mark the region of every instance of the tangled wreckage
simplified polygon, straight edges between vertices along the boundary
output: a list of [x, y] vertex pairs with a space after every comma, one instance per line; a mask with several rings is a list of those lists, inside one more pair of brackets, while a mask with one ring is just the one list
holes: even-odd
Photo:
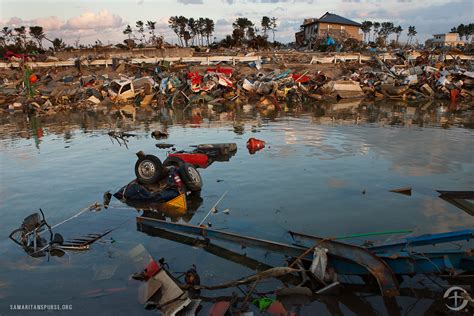
[[[382, 296], [387, 306], [396, 306], [395, 296], [411, 296], [435, 299], [441, 294], [428, 290], [403, 287], [409, 278], [436, 278], [441, 282], [472, 287], [474, 280], [474, 251], [461, 243], [474, 238], [474, 229], [405, 237], [385, 242], [366, 242], [359, 244], [342, 240], [354, 237], [382, 235], [396, 232], [374, 233], [340, 237], [322, 237], [294, 231], [286, 231], [286, 241], [264, 240], [257, 236], [237, 234], [223, 229], [212, 228], [210, 223], [204, 224], [210, 213], [217, 213], [217, 206], [227, 193], [223, 194], [198, 225], [175, 222], [177, 217], [188, 223], [187, 214], [194, 213], [201, 204], [200, 192], [203, 186], [203, 179], [199, 171], [218, 161], [228, 161], [237, 152], [237, 145], [232, 143], [219, 144], [201, 144], [193, 146], [191, 151], [170, 150], [163, 162], [155, 155], [138, 152], [135, 167], [136, 178], [113, 194], [106, 192], [103, 204], [95, 203], [62, 222], [52, 226], [46, 223], [43, 212], [26, 217], [20, 228], [13, 231], [9, 237], [33, 257], [50, 256], [60, 256], [68, 251], [88, 250], [95, 242], [113, 231], [113, 228], [99, 234], [87, 234], [82, 237], [65, 240], [61, 235], [53, 232], [55, 228], [87, 212], [96, 212], [102, 208], [114, 208], [109, 204], [112, 196], [143, 213], [135, 218], [137, 230], [146, 234], [198, 248], [213, 255], [242, 265], [255, 271], [252, 275], [218, 284], [201, 284], [198, 266], [194, 266], [177, 278], [170, 268], [172, 264], [164, 259], [156, 260], [150, 254], [149, 263], [143, 270], [131, 275], [133, 279], [143, 282], [139, 289], [139, 302], [149, 309], [159, 309], [164, 315], [195, 315], [204, 303], [210, 308], [209, 315], [240, 314], [251, 311], [253, 306], [258, 311], [278, 315], [288, 315], [292, 305], [285, 301], [285, 296], [298, 296], [310, 300], [321, 300], [331, 306], [331, 297], [346, 292], [374, 293]], [[467, 212], [472, 210], [473, 192], [440, 191], [440, 197], [450, 201]], [[255, 248], [271, 254], [281, 263], [273, 266], [238, 251], [246, 248]], [[209, 297], [203, 294], [210, 292], [219, 295], [220, 291], [233, 288], [241, 290], [244, 295]], [[265, 142], [251, 137], [247, 143], [250, 154], [265, 147]], [[273, 290], [261, 293], [257, 286], [269, 280], [282, 283]], [[341, 303], [357, 311], [356, 303], [342, 299]], [[393, 192], [411, 194], [411, 188], [402, 188]], [[41, 236], [48, 233], [49, 240]], [[466, 300], [473, 301], [467, 293]], [[201, 267], [207, 263], [201, 262]]]
[[[386, 54], [346, 55], [323, 57], [317, 55], [286, 52], [272, 54], [268, 56], [251, 56], [247, 57], [219, 56], [209, 57], [201, 62], [195, 62], [202, 59], [177, 59], [170, 61], [162, 59], [116, 60], [109, 66], [105, 60], [105, 70], [95, 69], [100, 64], [76, 59], [77, 74], [73, 69], [58, 70], [54, 63], [49, 70], [46, 65], [31, 64], [39, 68], [34, 71], [28, 68], [20, 75], [11, 72], [1, 75], [3, 82], [0, 86], [0, 110], [7, 112], [23, 111], [40, 115], [49, 115], [66, 110], [89, 109], [93, 110], [114, 109], [120, 104], [159, 109], [166, 107], [192, 108], [198, 106], [207, 106], [210, 110], [221, 112], [226, 109], [257, 109], [261, 111], [285, 110], [289, 107], [318, 103], [322, 100], [357, 99], [377, 100], [390, 99], [409, 101], [420, 101], [436, 99], [443, 99], [452, 101], [452, 110], [464, 110], [472, 108], [472, 93], [474, 78], [472, 56], [457, 54], [453, 52], [437, 52], [394, 51], [389, 58]], [[326, 63], [327, 58], [331, 59], [329, 68]], [[241, 64], [235, 64], [235, 59], [239, 60]]]

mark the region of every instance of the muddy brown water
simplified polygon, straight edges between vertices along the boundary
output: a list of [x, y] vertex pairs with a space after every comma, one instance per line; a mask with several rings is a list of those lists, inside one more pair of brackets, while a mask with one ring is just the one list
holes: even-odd
[[[215, 255], [202, 249], [137, 231], [135, 218], [140, 212], [113, 199], [112, 208], [96, 213], [87, 213], [58, 228], [65, 238], [116, 229], [85, 252], [70, 252], [62, 258], [31, 258], [6, 237], [28, 215], [42, 208], [51, 224], [61, 221], [95, 201], [101, 201], [104, 191], [115, 191], [134, 178], [135, 152], [142, 150], [164, 159], [167, 151], [154, 146], [159, 142], [174, 143], [178, 149], [189, 149], [192, 144], [236, 142], [239, 150], [228, 162], [217, 162], [200, 171], [205, 185], [193, 213], [171, 218], [162, 213], [164, 219], [197, 225], [225, 190], [229, 192], [219, 205], [218, 210], [230, 209], [230, 214], [219, 213], [208, 217], [214, 228], [246, 235], [290, 243], [288, 230], [321, 236], [335, 236], [392, 230], [411, 230], [416, 234], [431, 233], [474, 228], [474, 218], [439, 198], [435, 190], [474, 190], [474, 130], [462, 126], [473, 113], [449, 113], [446, 106], [438, 106], [422, 111], [393, 102], [367, 105], [333, 104], [283, 113], [210, 113], [206, 110], [189, 112], [138, 111], [134, 122], [132, 117], [100, 112], [71, 113], [37, 118], [17, 114], [0, 117], [0, 202], [1, 208], [0, 237], [0, 315], [27, 313], [10, 310], [12, 304], [43, 304], [72, 305], [72, 310], [54, 312], [67, 315], [96, 313], [110, 315], [150, 314], [137, 301], [139, 282], [130, 279], [130, 275], [143, 267], [146, 252], [157, 259], [164, 258], [174, 272], [183, 272], [196, 263], [203, 284], [215, 284], [255, 273], [252, 268]], [[435, 293], [437, 300], [403, 296], [388, 304], [378, 295], [344, 291], [340, 296], [328, 296], [312, 301], [296, 302], [291, 309], [303, 315], [350, 314], [428, 314], [443, 309], [442, 291], [433, 280], [420, 281]], [[275, 266], [285, 264], [283, 256], [217, 242], [218, 246]], [[128, 146], [120, 145], [106, 134], [114, 125], [138, 136], [129, 138]], [[267, 141], [267, 147], [251, 156], [244, 145], [251, 136]], [[169, 131], [169, 139], [157, 141], [150, 136], [152, 130]], [[390, 193], [389, 189], [412, 186], [412, 196]], [[262, 282], [259, 290], [263, 291], [282, 286], [277, 281]], [[230, 295], [231, 289], [215, 292], [205, 292], [205, 296]], [[406, 280], [402, 286], [420, 288], [419, 280]], [[234, 130], [235, 124], [244, 124], [243, 134]], [[360, 245], [364, 238], [350, 241]], [[378, 239], [397, 238], [395, 234]], [[474, 245], [465, 243], [466, 249]]]

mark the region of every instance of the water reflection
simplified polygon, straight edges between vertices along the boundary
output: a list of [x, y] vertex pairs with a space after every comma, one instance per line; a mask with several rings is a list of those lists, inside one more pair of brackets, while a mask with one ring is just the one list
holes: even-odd
[[[417, 126], [422, 127], [426, 125], [444, 127], [459, 126], [472, 127], [474, 123], [474, 115], [471, 111], [457, 112], [450, 112], [447, 104], [440, 102], [430, 101], [425, 104], [416, 104], [408, 105], [402, 101], [386, 102], [370, 102], [359, 100], [342, 100], [336, 103], [318, 103], [314, 105], [289, 109], [285, 112], [252, 110], [251, 112], [243, 112], [239, 110], [211, 110], [206, 106], [187, 108], [180, 110], [174, 110], [165, 108], [155, 111], [145, 108], [136, 109], [127, 105], [119, 107], [115, 106], [108, 110], [93, 112], [69, 112], [39, 117], [33, 116], [27, 117], [22, 114], [14, 114], [0, 117], [0, 138], [34, 138], [37, 148], [46, 129], [48, 134], [62, 135], [66, 140], [71, 138], [71, 131], [79, 129], [85, 132], [92, 130], [119, 128], [123, 130], [131, 130], [140, 126], [144, 127], [145, 131], [150, 131], [150, 124], [159, 123], [165, 132], [169, 125], [188, 125], [196, 127], [204, 127], [220, 122], [233, 122], [237, 135], [243, 131], [235, 127], [240, 125], [244, 122], [255, 127], [261, 125], [260, 119], [272, 121], [289, 115], [295, 117], [310, 114], [314, 124], [351, 124], [355, 125], [375, 123], [379, 126]], [[257, 122], [249, 122], [256, 118]]]
[[131, 207], [137, 210], [137, 212], [143, 212], [143, 216], [149, 217], [162, 220], [169, 220], [175, 222], [183, 221], [187, 223], [191, 221], [196, 212], [203, 203], [204, 201], [199, 192], [186, 196], [186, 209], [184, 210], [180, 208], [170, 206], [165, 203], [153, 203], [140, 201], [124, 200], [122, 202]]
[[[0, 272], [0, 297], [17, 298], [29, 302], [38, 296], [45, 302], [53, 295], [59, 298], [77, 297], [77, 304], [86, 313], [112, 301], [110, 297], [92, 302], [80, 296], [80, 292], [106, 286], [121, 287], [130, 274], [129, 265], [124, 265], [107, 284], [91, 284], [90, 268], [99, 261], [114, 260], [114, 246], [143, 243], [157, 255], [172, 258], [178, 270], [188, 268], [190, 263], [206, 262], [207, 270], [201, 280], [209, 284], [252, 273], [211, 256], [159, 238], [149, 238], [136, 232], [135, 212], [127, 205], [116, 202], [112, 206], [127, 208], [122, 211], [111, 208], [98, 214], [92, 220], [68, 228], [68, 237], [77, 226], [78, 237], [85, 227], [93, 233], [117, 226], [126, 220], [125, 228], [115, 230], [111, 236], [118, 242], [106, 244], [98, 243], [89, 255], [73, 256], [69, 271], [36, 272], [34, 264], [25, 264], [25, 259], [6, 237], [23, 218], [39, 207], [47, 210], [52, 222], [58, 222], [70, 215], [67, 210], [81, 209], [84, 205], [101, 198], [105, 190], [116, 191], [133, 177], [134, 153], [140, 150], [155, 154], [163, 160], [166, 150], [157, 149], [150, 132], [158, 130], [170, 133], [168, 141], [181, 150], [192, 144], [208, 142], [236, 142], [241, 150], [229, 162], [217, 163], [202, 171], [204, 185], [200, 198], [185, 214], [172, 214], [154, 206], [132, 206], [134, 211], [147, 209], [147, 215], [171, 221], [197, 222], [204, 217], [223, 191], [229, 191], [221, 206], [232, 210], [229, 216], [217, 216], [211, 219], [214, 227], [226, 227], [240, 233], [251, 231], [258, 237], [282, 241], [282, 232], [291, 229], [314, 235], [333, 236], [388, 230], [413, 230], [421, 234], [474, 227], [473, 216], [438, 198], [435, 189], [454, 190], [470, 190], [474, 187], [473, 126], [473, 112], [450, 112], [448, 107], [435, 101], [424, 104], [406, 104], [398, 102], [369, 102], [320, 103], [303, 107], [288, 108], [283, 112], [255, 110], [251, 107], [240, 111], [206, 107], [152, 111], [140, 108], [134, 113], [120, 113], [119, 109], [101, 112], [62, 113], [35, 118], [17, 114], [0, 117], [0, 202], [2, 210], [0, 249], [3, 260]], [[358, 314], [385, 313], [384, 301], [381, 297], [361, 294], [358, 301], [340, 305], [344, 312], [353, 309]], [[108, 132], [114, 130], [130, 132], [139, 136], [129, 138], [128, 148], [110, 142]], [[143, 312], [142, 307], [136, 304], [136, 289], [132, 289], [119, 298], [132, 314]], [[422, 301], [417, 306], [417, 298], [405, 298], [397, 301], [405, 311], [415, 304], [417, 313], [422, 315], [433, 301]], [[267, 148], [252, 156], [244, 148], [249, 137], [265, 140]], [[17, 281], [21, 278], [21, 268], [27, 269], [29, 281], [38, 291], [25, 291]], [[337, 304], [329, 298], [326, 302], [314, 301], [310, 305], [323, 313]], [[412, 186], [414, 195], [408, 197], [388, 192], [391, 188]], [[271, 256], [261, 256], [254, 260], [273, 265]], [[214, 248], [216, 253], [224, 253], [222, 249]]]

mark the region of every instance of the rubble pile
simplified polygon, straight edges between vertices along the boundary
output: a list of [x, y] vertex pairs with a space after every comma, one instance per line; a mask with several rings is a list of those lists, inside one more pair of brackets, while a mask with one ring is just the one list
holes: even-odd
[[259, 61], [232, 66], [228, 65], [204, 66], [180, 63], [160, 62], [154, 65], [134, 65], [123, 62], [104, 68], [81, 68], [80, 64], [68, 69], [49, 68], [34, 70], [26, 69], [1, 73], [0, 96], [0, 110], [5, 112], [20, 111], [45, 115], [68, 110], [96, 109], [125, 103], [140, 106], [162, 107], [189, 106], [206, 104], [212, 109], [232, 109], [238, 107], [245, 109], [279, 110], [296, 105], [309, 104], [318, 100], [355, 98], [416, 100], [427, 99], [447, 99], [454, 103], [462, 104], [472, 99], [474, 84], [473, 63], [469, 61], [434, 59], [424, 55], [411, 62], [401, 54], [397, 60], [383, 61], [375, 55], [370, 63], [349, 62], [329, 65], [334, 69], [311, 63], [292, 64], [290, 69], [278, 58], [264, 58]]

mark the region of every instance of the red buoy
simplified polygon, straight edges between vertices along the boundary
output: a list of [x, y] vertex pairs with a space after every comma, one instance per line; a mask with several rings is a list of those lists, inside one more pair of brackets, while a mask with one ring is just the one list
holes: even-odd
[[247, 142], [247, 147], [249, 151], [250, 154], [253, 154], [258, 151], [264, 148], [265, 146], [265, 141], [260, 140], [255, 138], [250, 138]]

